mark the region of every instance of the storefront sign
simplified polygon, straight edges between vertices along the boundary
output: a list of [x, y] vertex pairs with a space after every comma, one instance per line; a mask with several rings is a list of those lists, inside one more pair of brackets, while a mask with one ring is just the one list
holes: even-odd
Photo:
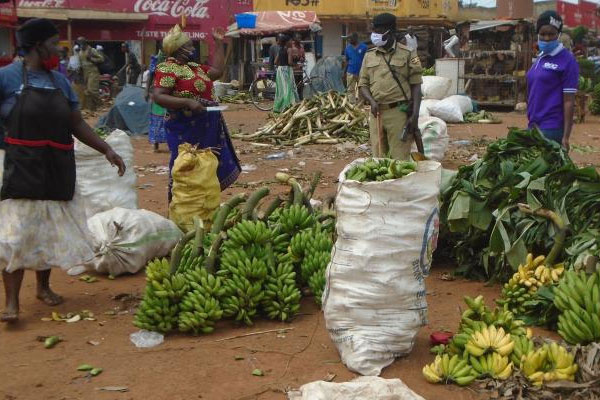
[[133, 11], [137, 13], [146, 13], [151, 15], [162, 16], [180, 17], [183, 15], [190, 18], [206, 19], [210, 17], [208, 4], [212, 0], [136, 0]]

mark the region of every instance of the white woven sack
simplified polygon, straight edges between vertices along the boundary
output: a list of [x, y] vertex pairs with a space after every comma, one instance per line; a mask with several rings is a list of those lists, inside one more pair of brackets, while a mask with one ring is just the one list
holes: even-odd
[[452, 81], [448, 78], [437, 76], [423, 76], [423, 82], [421, 88], [422, 94], [424, 99], [432, 99], [441, 100], [448, 96], [449, 91], [452, 85]]
[[[449, 144], [449, 138], [447, 124], [442, 120], [436, 117], [420, 117], [418, 123], [421, 133], [424, 146], [425, 155], [427, 159], [440, 162], [444, 159], [445, 153]], [[416, 145], [413, 144], [412, 151], [415, 152], [417, 151]]]
[[326, 274], [327, 282], [323, 297], [323, 308], [327, 329], [341, 356], [343, 362], [351, 370], [364, 375], [377, 375], [397, 357], [409, 354], [419, 328], [427, 323], [427, 306], [424, 280], [430, 270], [432, 254], [436, 247], [439, 223], [438, 197], [441, 179], [441, 165], [434, 161], [419, 162], [416, 172], [397, 180], [362, 183], [346, 179], [346, 172], [362, 160], [356, 160], [345, 168], [340, 175], [336, 200], [337, 222], [337, 238]]
[[123, 131], [115, 129], [105, 140], [124, 161], [127, 169], [123, 177], [118, 177], [116, 167], [111, 166], [104, 155], [91, 148], [77, 140], [75, 142], [75, 153], [77, 176], [76, 182], [81, 194], [85, 198], [86, 216], [89, 218], [97, 213], [120, 207], [131, 209], [138, 209], [136, 182], [137, 178], [133, 168], [134, 152], [130, 137]]

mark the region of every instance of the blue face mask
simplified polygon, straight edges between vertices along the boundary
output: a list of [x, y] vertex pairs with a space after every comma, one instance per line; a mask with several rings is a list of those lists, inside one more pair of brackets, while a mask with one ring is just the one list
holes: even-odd
[[558, 39], [551, 41], [545, 41], [538, 39], [538, 46], [541, 52], [545, 53], [543, 54], [548, 54], [555, 50], [559, 45], [559, 41]]

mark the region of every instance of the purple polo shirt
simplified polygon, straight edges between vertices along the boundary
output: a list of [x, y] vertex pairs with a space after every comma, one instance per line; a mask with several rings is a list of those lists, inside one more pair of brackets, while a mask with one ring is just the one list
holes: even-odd
[[528, 111], [529, 129], [536, 125], [543, 129], [564, 129], [564, 104], [563, 93], [570, 93], [575, 94], [578, 88], [579, 80], [579, 67], [574, 55], [560, 44], [551, 54], [541, 54], [527, 74], [528, 96]]

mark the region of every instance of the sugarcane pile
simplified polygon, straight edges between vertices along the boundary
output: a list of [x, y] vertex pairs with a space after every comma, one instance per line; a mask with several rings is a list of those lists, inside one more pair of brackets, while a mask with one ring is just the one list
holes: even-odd
[[541, 386], [545, 383], [562, 380], [574, 381], [578, 366], [575, 362], [575, 356], [564, 347], [555, 342], [545, 343], [537, 347], [532, 340], [532, 330], [523, 328], [523, 323], [515, 319], [513, 314], [505, 307], [491, 310], [485, 305], [483, 295], [476, 298], [464, 297], [468, 307], [462, 315], [458, 333], [452, 337], [447, 345], [439, 345], [431, 350], [437, 354], [433, 363], [423, 367], [423, 375], [429, 383], [455, 383], [462, 386], [471, 384], [477, 379], [484, 379], [507, 380], [518, 370], [535, 386]]
[[283, 174], [278, 174], [279, 180], [290, 185], [290, 194], [287, 199], [277, 197], [265, 207], [258, 208], [258, 204], [270, 193], [268, 188], [261, 188], [249, 196], [243, 194], [235, 196], [217, 211], [210, 231], [206, 233], [201, 222], [196, 218], [194, 230], [186, 234], [173, 251], [170, 261], [165, 259], [151, 261], [147, 267], [147, 284], [143, 298], [134, 319], [134, 324], [142, 329], [167, 333], [175, 330], [196, 334], [213, 333], [217, 321], [226, 317], [250, 326], [259, 315], [275, 320], [291, 321], [299, 311], [303, 288], [309, 288], [319, 305], [325, 284], [325, 270], [329, 262], [333, 245], [334, 215], [327, 206], [319, 210], [311, 208], [310, 200], [320, 177], [316, 175], [308, 188], [303, 189], [295, 179]]
[[358, 143], [365, 143], [369, 140], [368, 114], [361, 108], [351, 104], [346, 95], [331, 91], [323, 94], [316, 95], [292, 106], [282, 113], [271, 116], [267, 124], [252, 134], [241, 134], [233, 136], [243, 140], [284, 145], [291, 145], [298, 146], [311, 143], [322, 144], [333, 144], [345, 141], [352, 141]]

